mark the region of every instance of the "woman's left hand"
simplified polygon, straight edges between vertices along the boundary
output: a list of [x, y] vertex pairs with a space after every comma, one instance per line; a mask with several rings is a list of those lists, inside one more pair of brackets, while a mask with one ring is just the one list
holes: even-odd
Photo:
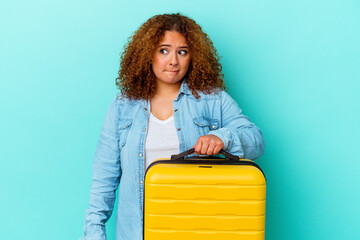
[[220, 150], [224, 147], [224, 144], [222, 140], [218, 137], [210, 134], [211, 135], [206, 135], [199, 137], [198, 141], [197, 142], [192, 148], [195, 148], [195, 153], [199, 155], [213, 155], [218, 154]]

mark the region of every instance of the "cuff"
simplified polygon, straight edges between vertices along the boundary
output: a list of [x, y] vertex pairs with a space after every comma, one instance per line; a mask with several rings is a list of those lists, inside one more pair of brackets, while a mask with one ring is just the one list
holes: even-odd
[[229, 130], [224, 128], [222, 128], [217, 130], [211, 131], [207, 134], [210, 135], [214, 135], [218, 137], [222, 140], [224, 144], [224, 148], [222, 149], [226, 150], [231, 148], [231, 134]]
[[105, 226], [92, 224], [93, 225], [88, 225], [84, 230], [84, 235], [78, 240], [106, 240], [106, 233]]

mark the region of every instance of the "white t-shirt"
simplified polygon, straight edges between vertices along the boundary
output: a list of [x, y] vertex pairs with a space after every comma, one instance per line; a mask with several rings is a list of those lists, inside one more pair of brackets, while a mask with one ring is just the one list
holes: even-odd
[[160, 120], [156, 118], [153, 114], [150, 114], [148, 125], [148, 130], [145, 142], [145, 169], [155, 160], [159, 158], [170, 158], [171, 155], [179, 153], [179, 142], [176, 130], [173, 116], [165, 120]]

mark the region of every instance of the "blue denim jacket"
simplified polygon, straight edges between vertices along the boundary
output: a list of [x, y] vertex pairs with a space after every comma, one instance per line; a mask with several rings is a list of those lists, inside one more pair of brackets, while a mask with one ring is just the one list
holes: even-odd
[[[105, 224], [112, 214], [118, 186], [119, 190], [118, 208], [116, 222], [116, 240], [142, 240], [144, 179], [145, 170], [144, 155], [145, 140], [147, 132], [147, 125], [150, 112], [149, 102], [144, 100], [129, 100], [118, 94], [109, 106], [102, 128], [93, 163], [93, 171], [89, 205], [85, 215], [84, 234], [82, 240], [106, 240]], [[181, 86], [178, 96], [173, 102], [174, 118], [179, 140], [179, 148], [181, 152], [193, 147], [201, 135], [212, 134], [218, 136], [224, 143], [224, 149], [243, 158], [255, 159], [263, 155], [265, 144], [261, 131], [242, 112], [235, 101], [224, 91], [214, 94], [206, 94], [199, 93], [200, 98], [196, 100], [184, 80]]]

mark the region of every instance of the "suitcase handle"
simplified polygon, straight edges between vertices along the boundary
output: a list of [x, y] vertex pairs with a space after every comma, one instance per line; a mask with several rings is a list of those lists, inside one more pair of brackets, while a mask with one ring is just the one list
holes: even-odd
[[[192, 148], [176, 155], [171, 155], [171, 160], [184, 160], [186, 156], [193, 154], [195, 152], [195, 148]], [[239, 161], [239, 157], [229, 153], [222, 149], [223, 150], [220, 150], [219, 154], [221, 154], [225, 156], [225, 160], [234, 161]]]

